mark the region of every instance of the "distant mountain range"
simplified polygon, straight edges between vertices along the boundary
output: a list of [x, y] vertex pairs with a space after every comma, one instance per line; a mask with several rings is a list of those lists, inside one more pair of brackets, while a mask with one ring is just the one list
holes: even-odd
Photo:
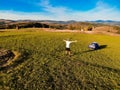
[[[61, 21], [47, 20], [12, 20], [0, 19], [0, 25], [6, 24], [17, 23], [24, 23], [33, 22], [46, 23], [51, 23], [64, 24], [74, 23], [79, 22], [83, 22], [83, 21], [77, 21], [73, 20], [67, 21]], [[95, 23], [102, 24], [115, 25], [119, 25], [120, 27], [120, 21], [104, 20], [98, 20], [94, 21], [85, 21], [84, 22]]]
[[120, 25], [120, 21], [107, 20], [97, 20], [95, 21], [88, 21], [86, 22], [97, 23], [103, 24], [116, 25]]

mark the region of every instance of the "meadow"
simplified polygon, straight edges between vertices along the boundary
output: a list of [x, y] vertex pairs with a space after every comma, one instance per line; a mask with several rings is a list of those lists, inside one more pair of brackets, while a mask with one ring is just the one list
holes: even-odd
[[[53, 32], [37, 31], [26, 29], [27, 30], [9, 31], [1, 31], [0, 34], [0, 48], [2, 48], [18, 52], [20, 55], [16, 60], [7, 66], [4, 67], [0, 66], [0, 89], [3, 90], [120, 90], [120, 37], [118, 36], [112, 36], [101, 34], [87, 34], [81, 33], [59, 32]], [[71, 56], [65, 55], [65, 43], [62, 39], [66, 39], [69, 38], [72, 40], [76, 40], [79, 42], [73, 43], [71, 45], [71, 49], [73, 53], [73, 55]], [[98, 50], [92, 51], [94, 50], [89, 50], [88, 45], [94, 41], [98, 42], [101, 48]]]

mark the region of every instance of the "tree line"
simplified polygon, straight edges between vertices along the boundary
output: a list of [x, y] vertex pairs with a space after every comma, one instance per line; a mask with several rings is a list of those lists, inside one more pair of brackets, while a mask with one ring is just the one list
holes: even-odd
[[[64, 30], [62, 29], [76, 30], [91, 31], [96, 27], [101, 26], [103, 25], [99, 24], [95, 24], [86, 22], [77, 22], [65, 24], [53, 23], [47, 23], [33, 22], [24, 22], [20, 23], [16, 22], [18, 23], [13, 23], [7, 24], [3, 23], [5, 24], [1, 23], [0, 25], [0, 29], [15, 29], [30, 28], [46, 28], [57, 29]], [[120, 27], [116, 26], [113, 28], [116, 29], [120, 31]]]

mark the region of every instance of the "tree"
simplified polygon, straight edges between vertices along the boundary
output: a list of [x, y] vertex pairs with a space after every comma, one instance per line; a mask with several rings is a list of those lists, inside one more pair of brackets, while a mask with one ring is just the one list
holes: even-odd
[[89, 25], [87, 29], [88, 31], [92, 31], [93, 27], [92, 29], [92, 25]]

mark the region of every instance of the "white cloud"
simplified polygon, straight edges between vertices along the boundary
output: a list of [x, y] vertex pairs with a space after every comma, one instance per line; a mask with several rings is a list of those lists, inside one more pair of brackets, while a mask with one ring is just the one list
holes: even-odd
[[99, 20], [97, 19], [106, 20], [120, 20], [120, 16], [119, 18], [120, 13], [119, 10], [118, 10], [114, 7], [108, 7], [110, 6], [100, 1], [96, 4], [96, 7], [88, 11], [83, 11], [85, 12], [80, 11], [76, 11], [69, 9], [66, 7], [57, 7], [57, 6], [55, 7], [51, 5], [49, 0], [41, 0], [41, 2], [39, 4], [43, 9], [45, 12], [29, 13], [23, 12], [7, 11], [0, 11], [0, 18], [3, 19], [11, 19], [15, 20], [22, 19], [40, 20], [65, 20], [63, 21], [68, 20], [75, 20], [79, 21], [92, 20]]
[[0, 18], [2, 19], [6, 19], [19, 20], [29, 19], [32, 20], [38, 20], [51, 19], [50, 15], [48, 18], [48, 16], [41, 13], [28, 13], [22, 12], [8, 11], [0, 11]]
[[46, 11], [52, 14], [61, 14], [65, 13], [65, 11], [69, 10], [64, 7], [54, 7], [50, 4], [49, 0], [42, 0], [42, 2], [40, 3], [40, 7], [41, 5], [44, 9]]

